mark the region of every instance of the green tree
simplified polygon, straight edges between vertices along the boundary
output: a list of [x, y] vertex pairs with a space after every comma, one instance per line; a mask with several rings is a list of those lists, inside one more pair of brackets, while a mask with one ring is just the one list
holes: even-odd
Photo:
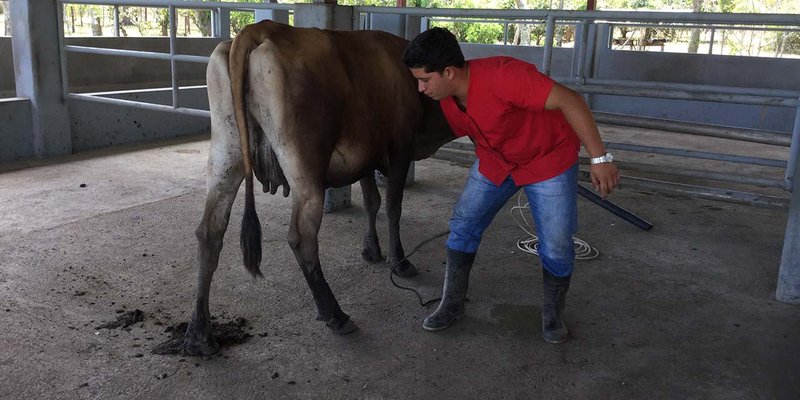
[[3, 16], [4, 22], [4, 36], [11, 36], [11, 29], [10, 12], [6, 10], [8, 6], [7, 1], [0, 1], [0, 12]]
[[[690, 35], [688, 53], [697, 53], [699, 48], [700, 40], [700, 28], [693, 28]], [[701, 12], [703, 9], [703, 0], [692, 0], [692, 12]]]

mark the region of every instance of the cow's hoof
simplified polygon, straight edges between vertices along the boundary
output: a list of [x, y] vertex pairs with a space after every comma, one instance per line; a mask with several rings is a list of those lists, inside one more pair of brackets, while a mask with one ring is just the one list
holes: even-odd
[[192, 341], [188, 335], [187, 336], [184, 341], [183, 348], [183, 352], [188, 355], [195, 356], [212, 355], [218, 352], [220, 347], [216, 340], [212, 337], [207, 340], [197, 340], [196, 338]]
[[412, 263], [407, 260], [404, 260], [397, 265], [393, 266], [393, 273], [398, 276], [405, 278], [413, 277], [418, 275], [418, 271], [416, 267]]
[[211, 325], [199, 323], [194, 317], [185, 331], [183, 346], [183, 353], [189, 355], [195, 356], [204, 355], [211, 355], [217, 353], [220, 347], [212, 334]]
[[326, 326], [332, 330], [336, 334], [341, 336], [349, 334], [359, 329], [350, 319], [347, 315], [343, 315], [343, 316], [339, 318], [333, 317], [326, 321]]
[[373, 247], [363, 247], [361, 254], [363, 259], [369, 262], [375, 262], [382, 261], [384, 258], [381, 251], [380, 247], [377, 246]]

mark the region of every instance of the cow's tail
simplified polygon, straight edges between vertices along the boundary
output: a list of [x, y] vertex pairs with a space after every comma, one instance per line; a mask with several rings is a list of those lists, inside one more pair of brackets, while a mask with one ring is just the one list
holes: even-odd
[[232, 44], [229, 55], [229, 73], [231, 80], [231, 87], [235, 118], [239, 134], [244, 169], [245, 189], [245, 205], [240, 234], [240, 242], [245, 269], [255, 277], [261, 276], [260, 265], [262, 256], [261, 239], [261, 225], [254, 204], [253, 173], [253, 162], [250, 151], [250, 142], [245, 103], [245, 91], [249, 54], [261, 41], [254, 30], [246, 28], [236, 36]]

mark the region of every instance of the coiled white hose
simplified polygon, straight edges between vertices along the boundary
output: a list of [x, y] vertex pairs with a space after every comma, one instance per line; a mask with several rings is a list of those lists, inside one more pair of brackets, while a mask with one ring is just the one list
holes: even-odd
[[[522, 196], [525, 191], [520, 191], [517, 197], [517, 206], [512, 207], [510, 212], [515, 222], [528, 236], [521, 238], [517, 241], [517, 247], [524, 252], [539, 255], [538, 251], [539, 241], [534, 231], [533, 227], [526, 214], [530, 215], [530, 212], [524, 212], [525, 209], [529, 209], [529, 205], [527, 201], [523, 201]], [[588, 260], [596, 258], [599, 254], [599, 251], [580, 238], [573, 236], [573, 240], [576, 258], [580, 260]]]

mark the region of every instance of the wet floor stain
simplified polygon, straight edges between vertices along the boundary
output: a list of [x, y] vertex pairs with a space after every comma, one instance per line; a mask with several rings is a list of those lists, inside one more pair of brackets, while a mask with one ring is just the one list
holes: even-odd
[[540, 329], [540, 308], [532, 305], [497, 304], [490, 310], [490, 316], [501, 328], [514, 334], [525, 335], [532, 335], [537, 333]]

